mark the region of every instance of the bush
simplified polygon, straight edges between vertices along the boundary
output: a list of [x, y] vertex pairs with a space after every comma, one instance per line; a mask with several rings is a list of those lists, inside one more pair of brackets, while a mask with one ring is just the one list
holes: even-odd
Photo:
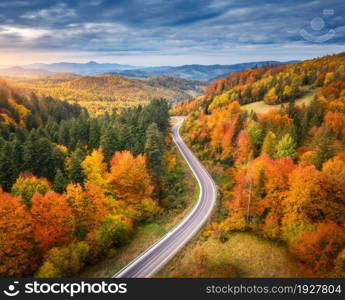
[[78, 242], [76, 243], [72, 243], [64, 247], [57, 248], [53, 248], [49, 251], [43, 264], [40, 268], [38, 272], [36, 277], [43, 278], [69, 277], [74, 275], [81, 271], [85, 264], [86, 258], [89, 252], [89, 246], [84, 242]]
[[240, 214], [233, 214], [224, 221], [221, 224], [221, 228], [223, 228], [225, 232], [237, 231], [241, 232], [246, 230], [246, 223], [245, 216], [244, 216]]
[[103, 221], [99, 229], [88, 234], [87, 238], [87, 242], [90, 247], [90, 251], [87, 260], [91, 263], [95, 263], [102, 257], [108, 254], [111, 249], [115, 246], [119, 246], [123, 245], [128, 242], [129, 238], [132, 233], [133, 227], [132, 221], [128, 218], [122, 215], [113, 215], [109, 214]]
[[121, 215], [108, 215], [104, 220], [102, 224], [97, 232], [98, 234], [98, 239], [99, 243], [103, 249], [107, 249], [113, 246], [120, 246], [128, 242], [130, 234], [132, 230], [132, 225], [131, 221], [127, 218]]

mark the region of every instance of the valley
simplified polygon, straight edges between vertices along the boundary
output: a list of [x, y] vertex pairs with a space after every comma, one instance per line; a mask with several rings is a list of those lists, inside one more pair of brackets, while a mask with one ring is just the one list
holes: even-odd
[[[83, 75], [72, 73], [6, 74], [0, 82], [0, 231], [9, 233], [0, 237], [0, 276], [71, 277], [85, 276], [89, 277], [112, 276], [160, 238], [166, 236], [165, 246], [154, 248], [154, 253], [147, 262], [142, 258], [135, 268], [123, 269], [130, 276], [197, 277], [344, 277], [345, 151], [344, 52], [295, 63], [256, 66], [230, 73], [209, 83], [170, 76], [159, 76], [137, 79], [114, 74]], [[212, 181], [179, 137], [169, 122], [171, 116], [185, 116], [180, 135], [217, 183], [218, 193], [217, 205], [209, 219], [215, 198], [204, 185], [198, 190], [188, 167], [174, 145], [175, 141], [200, 181]], [[162, 261], [158, 258], [164, 252], [164, 257], [174, 258], [163, 268], [168, 259]], [[193, 206], [200, 191], [199, 203]], [[188, 224], [188, 230], [177, 231]]]

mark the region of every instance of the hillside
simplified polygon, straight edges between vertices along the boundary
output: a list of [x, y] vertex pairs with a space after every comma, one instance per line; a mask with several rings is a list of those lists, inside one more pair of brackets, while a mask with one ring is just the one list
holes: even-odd
[[7, 129], [20, 128], [24, 129], [30, 127], [36, 128], [42, 126], [46, 121], [49, 118], [59, 121], [76, 116], [81, 114], [83, 110], [79, 105], [71, 104], [50, 98], [44, 98], [40, 99], [35, 95], [31, 94], [30, 96], [24, 95], [5, 81], [0, 79], [0, 124], [3, 130], [2, 133], [6, 132]]
[[[188, 116], [182, 130], [184, 137], [217, 181], [220, 189], [220, 207], [213, 221], [199, 238], [193, 260], [200, 262], [196, 273], [222, 264], [221, 257], [209, 255], [207, 240], [212, 239], [215, 249], [222, 249], [228, 253], [232, 253], [234, 245], [226, 242], [237, 232], [253, 233], [264, 240], [274, 241], [286, 246], [289, 255], [304, 276], [323, 277], [345, 276], [345, 137], [345, 53], [304, 61], [294, 65], [285, 65], [244, 70], [212, 83], [204, 96], [174, 106], [172, 112]], [[179, 266], [174, 266], [174, 276], [184, 276], [178, 272], [190, 269], [190, 259], [178, 259]], [[237, 270], [238, 260], [243, 254], [235, 252], [235, 256], [227, 260], [235, 273], [240, 274], [242, 269]], [[273, 265], [267, 265], [268, 274], [273, 270]], [[256, 261], [266, 260], [264, 256]]]
[[40, 96], [49, 96], [66, 101], [78, 103], [93, 111], [108, 109], [129, 107], [141, 104], [146, 104], [153, 99], [163, 98], [169, 101], [180, 101], [201, 93], [201, 83], [182, 79], [178, 79], [170, 77], [162, 79], [157, 78], [153, 78], [146, 80], [139, 80], [116, 75], [81, 76], [71, 73], [55, 73], [55, 74], [35, 79], [10, 78], [13, 85], [18, 89], [24, 92], [29, 92], [33, 91]]
[[[248, 104], [242, 105], [241, 107], [249, 112], [262, 113], [267, 113], [269, 110], [274, 109], [279, 109], [281, 106], [281, 104], [267, 104], [263, 101], [258, 101]], [[312, 90], [308, 91], [302, 96], [295, 99], [294, 100], [295, 105], [301, 106], [304, 105], [309, 105], [316, 96], [318, 91], [318, 89], [310, 89]]]
[[167, 76], [153, 76], [155, 77], [150, 77], [144, 80], [145, 83], [153, 87], [158, 87], [170, 89], [179, 92], [183, 92], [188, 94], [192, 96], [194, 96], [202, 93], [205, 86], [205, 82], [194, 80], [189, 80], [182, 78]]
[[345, 57], [345, 53], [333, 56], [327, 56], [319, 59], [309, 60], [300, 63], [289, 65], [281, 65], [273, 67], [267, 67], [248, 69], [242, 72], [233, 73], [226, 78], [218, 80], [213, 82], [206, 91], [206, 96], [210, 110], [227, 106], [232, 102], [237, 101], [242, 105], [259, 101], [263, 101], [267, 104], [278, 104], [296, 99], [306, 93], [311, 88], [326, 86], [335, 81], [342, 75]]

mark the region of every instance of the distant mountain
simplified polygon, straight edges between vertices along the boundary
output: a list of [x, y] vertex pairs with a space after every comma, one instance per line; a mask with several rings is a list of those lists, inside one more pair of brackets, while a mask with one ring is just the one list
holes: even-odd
[[272, 66], [285, 63], [294, 63], [298, 61], [283, 62], [275, 61], [266, 61], [242, 63], [229, 65], [198, 65], [200, 64], [177, 66], [139, 67], [130, 65], [125, 65], [113, 63], [99, 63], [92, 61], [85, 63], [72, 63], [64, 62], [49, 64], [33, 64], [20, 67], [22, 68], [30, 70], [34, 69], [45, 70], [52, 72], [74, 73], [80, 75], [89, 75], [112, 74], [120, 75], [132, 78], [142, 79], [155, 76], [160, 76], [177, 77], [191, 80], [210, 81], [226, 76], [231, 73], [241, 71], [247, 68], [260, 67], [264, 65], [268, 65]]
[[47, 76], [52, 74], [51, 72], [44, 69], [42, 69], [36, 68], [38, 69], [32, 68], [32, 69], [20, 67], [7, 67], [9, 68], [4, 68], [0, 69], [0, 75], [2, 76], [17, 77], [21, 77], [25, 78], [30, 77], [28, 78], [36, 77]]
[[225, 77], [231, 73], [241, 71], [248, 68], [261, 67], [265, 65], [273, 66], [275, 65], [289, 63], [295, 63], [299, 61], [282, 62], [276, 61], [263, 61], [259, 62], [252, 62], [229, 65], [200, 65], [196, 64], [192, 65], [186, 65], [174, 67], [169, 66], [163, 67], [150, 67], [113, 72], [124, 76], [138, 78], [145, 78], [153, 76], [170, 76], [188, 79], [191, 80], [207, 81], [211, 81], [223, 77]]
[[33, 64], [21, 67], [25, 68], [34, 69], [43, 69], [47, 70], [51, 72], [62, 72], [75, 73], [81, 75], [90, 75], [101, 74], [109, 72], [115, 72], [123, 70], [129, 70], [133, 68], [139, 68], [129, 65], [116, 64], [108, 63], [99, 63], [91, 61], [87, 63], [74, 63], [64, 62], [49, 64]]

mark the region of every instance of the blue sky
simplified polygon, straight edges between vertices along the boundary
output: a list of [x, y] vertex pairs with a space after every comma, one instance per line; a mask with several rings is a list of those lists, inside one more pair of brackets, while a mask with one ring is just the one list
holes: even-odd
[[66, 1], [52, 0], [0, 0], [0, 65], [25, 64], [36, 62], [53, 62], [60, 61], [85, 62], [90, 60], [138, 65], [177, 65], [197, 63], [202, 64], [229, 64], [250, 61], [303, 59], [345, 51], [345, 0], [310, 1], [210, 0], [73, 0]]

